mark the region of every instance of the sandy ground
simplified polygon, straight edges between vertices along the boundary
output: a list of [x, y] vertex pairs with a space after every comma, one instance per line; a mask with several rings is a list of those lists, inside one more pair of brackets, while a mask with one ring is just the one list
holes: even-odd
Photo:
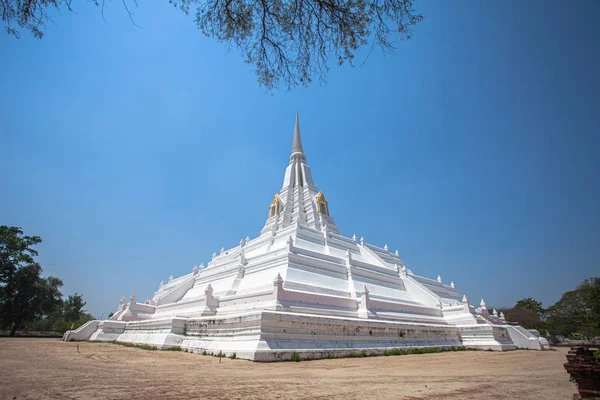
[[249, 398], [272, 399], [403, 399], [407, 400], [430, 399], [571, 399], [576, 390], [564, 368], [566, 348], [543, 352], [532, 351], [494, 352], [459, 352], [416, 355], [259, 364], [243, 360], [220, 359], [191, 353], [150, 351], [110, 344], [79, 343], [80, 353], [76, 352], [78, 343], [67, 343], [54, 339], [17, 339], [0, 338], [0, 399], [245, 399]]

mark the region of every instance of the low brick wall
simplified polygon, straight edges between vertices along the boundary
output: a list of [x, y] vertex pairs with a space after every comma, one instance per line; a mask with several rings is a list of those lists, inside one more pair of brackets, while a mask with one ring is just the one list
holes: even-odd
[[579, 393], [581, 398], [590, 399], [600, 399], [600, 362], [599, 358], [594, 356], [594, 352], [598, 350], [598, 347], [593, 347], [580, 346], [576, 347], [572, 347], [566, 356], [568, 361], [564, 366], [566, 370], [577, 383]]

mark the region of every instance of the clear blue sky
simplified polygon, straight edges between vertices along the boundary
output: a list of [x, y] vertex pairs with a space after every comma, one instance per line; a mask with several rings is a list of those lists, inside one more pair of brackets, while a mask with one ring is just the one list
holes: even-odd
[[417, 2], [417, 7], [425, 16], [411, 41], [401, 42], [393, 55], [373, 54], [361, 69], [331, 66], [328, 85], [267, 93], [257, 85], [252, 68], [242, 62], [241, 54], [199, 34], [190, 18], [169, 6], [166, 1], [142, 2], [134, 17], [140, 29], [131, 24], [120, 2], [109, 3], [104, 22], [97, 7], [84, 3], [74, 4], [76, 12], [56, 14], [42, 42], [24, 32], [21, 41], [0, 34], [0, 147], [2, 154], [0, 224], [22, 226], [27, 234], [43, 236], [39, 259], [47, 273], [64, 279], [64, 293], [82, 292], [90, 310], [98, 316], [115, 310], [121, 296], [136, 292], [141, 300], [152, 295], [160, 280], [184, 274], [222, 247], [235, 246], [242, 237], [259, 235], [273, 193], [280, 189], [291, 146], [295, 111], [299, 111], [305, 151], [317, 186], [326, 193], [333, 217], [344, 235], [364, 236], [368, 242], [398, 250], [409, 267], [419, 274], [451, 280], [475, 302], [484, 297], [489, 305], [508, 306], [529, 295], [549, 305], [586, 278], [600, 272], [600, 1], [499, 1]]

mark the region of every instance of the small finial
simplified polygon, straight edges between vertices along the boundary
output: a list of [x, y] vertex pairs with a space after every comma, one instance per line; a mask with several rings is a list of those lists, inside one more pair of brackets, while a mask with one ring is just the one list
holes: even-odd
[[384, 246], [384, 249], [387, 253], [388, 249], [388, 245], [386, 243]]
[[212, 256], [212, 260], [214, 260], [215, 259], [217, 255], [216, 252], [213, 252]]
[[205, 289], [205, 293], [212, 293], [213, 291], [212, 285], [209, 283]]
[[467, 299], [466, 295], [463, 294], [462, 301], [464, 303], [468, 303], [468, 299]]
[[404, 275], [406, 276], [407, 274], [407, 269], [405, 265], [403, 265], [401, 270]]
[[363, 247], [365, 243], [364, 237], [361, 237], [360, 242], [360, 243]]
[[480, 305], [483, 309], [484, 308], [486, 307], [486, 303], [485, 303], [484, 299], [481, 299]]
[[241, 248], [242, 247], [244, 246], [244, 240], [243, 239], [241, 240], [240, 241], [239, 243]]
[[132, 302], [135, 302], [136, 300], [136, 296], [135, 291], [130, 298], [131, 303]]
[[281, 273], [277, 273], [277, 274], [273, 282], [275, 286], [276, 285], [281, 285], [283, 282], [283, 280], [280, 274]]
[[399, 252], [397, 249], [395, 252], [395, 255], [399, 257]]
[[225, 250], [223, 246], [220, 251], [220, 255], [223, 255], [225, 252]]
[[161, 280], [159, 284], [159, 286], [161, 289], [164, 285], [164, 282]]
[[450, 285], [452, 288], [455, 288], [455, 285], [453, 281], [452, 281]]
[[366, 285], [364, 285], [363, 293], [365, 294], [369, 294], [370, 293]]
[[250, 240], [251, 240], [249, 236], [247, 236], [245, 240], [246, 246]]
[[123, 296], [120, 301], [120, 304], [123, 304], [127, 301], [126, 300], [125, 296]]
[[500, 315], [499, 315], [501, 319], [505, 319], [504, 313], [502, 312], [500, 312]]
[[353, 234], [352, 238], [355, 243], [357, 242], [357, 238], [355, 234]]
[[201, 263], [199, 268], [201, 269], [199, 270], [204, 270], [205, 268], [204, 264], [202, 263]]
[[193, 275], [196, 275], [197, 274], [199, 270], [197, 266], [194, 266], [193, 269]]
[[173, 279], [173, 275], [170, 275], [169, 280], [169, 282], [173, 281], [174, 277]]
[[440, 275], [438, 275], [437, 280], [437, 281], [441, 283], [442, 281], [442, 279]]
[[497, 309], [494, 308], [493, 311], [493, 315], [497, 317], [498, 317], [498, 313]]

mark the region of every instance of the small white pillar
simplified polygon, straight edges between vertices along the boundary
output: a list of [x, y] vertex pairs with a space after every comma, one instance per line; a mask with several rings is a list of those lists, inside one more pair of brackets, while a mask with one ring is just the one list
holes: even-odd
[[212, 256], [212, 260], [214, 261], [217, 255], [216, 252], [213, 252]]
[[387, 253], [388, 249], [388, 245], [386, 243], [384, 246], [384, 249]]
[[365, 242], [365, 241], [364, 237], [361, 237], [360, 242], [361, 246], [364, 246]]
[[193, 275], [197, 275], [199, 270], [200, 269], [196, 266], [194, 266], [193, 269]]
[[223, 246], [220, 251], [220, 255], [223, 255], [225, 252], [225, 250]]
[[353, 234], [352, 238], [355, 243], [357, 242], [357, 238], [355, 234]]
[[489, 312], [487, 309], [487, 307], [485, 301], [482, 299], [480, 303], [480, 307], [479, 309], [480, 313], [484, 318], [488, 318], [489, 316]]
[[205, 306], [204, 310], [201, 314], [201, 316], [212, 315], [216, 314], [216, 310], [219, 305], [219, 300], [213, 296], [213, 289], [211, 284], [209, 283], [205, 289]]
[[442, 283], [442, 279], [440, 275], [438, 275], [437, 280], [439, 283]]
[[455, 285], [453, 281], [452, 281], [450, 285], [452, 288], [455, 288]]
[[399, 256], [399, 252], [396, 248], [395, 254], [398, 258]]
[[466, 296], [467, 295], [463, 295], [462, 299], [463, 307], [464, 311], [468, 313], [471, 313], [469, 302]]
[[365, 284], [362, 294], [359, 305], [358, 313], [358, 317], [361, 318], [369, 318], [369, 291], [366, 285]]
[[278, 272], [273, 282], [273, 294], [276, 301], [279, 302], [283, 297], [283, 283], [284, 281], [281, 276]]

